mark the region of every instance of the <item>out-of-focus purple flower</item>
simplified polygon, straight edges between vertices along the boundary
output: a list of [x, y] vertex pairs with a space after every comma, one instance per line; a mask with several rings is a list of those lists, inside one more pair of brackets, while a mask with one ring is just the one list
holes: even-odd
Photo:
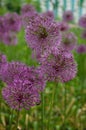
[[27, 13], [31, 13], [35, 11], [35, 9], [32, 5], [28, 4], [26, 4], [22, 6], [21, 10], [21, 14], [24, 15]]
[[41, 72], [40, 74], [38, 70], [33, 67], [27, 67], [25, 64], [17, 62], [11, 62], [10, 64], [9, 62], [4, 72], [2, 72], [2, 78], [1, 76], [2, 81], [4, 81], [7, 85], [11, 85], [15, 83], [15, 81], [20, 80], [26, 84], [27, 84], [28, 87], [32, 87], [33, 91], [35, 89], [37, 89], [37, 91], [42, 91], [44, 89], [46, 82], [44, 79], [43, 75], [41, 75]]
[[40, 63], [41, 61], [41, 69], [42, 73], [44, 73], [47, 79], [47, 80], [52, 81], [57, 81], [58, 83], [58, 81], [62, 82], [66, 82], [73, 79], [76, 75], [77, 70], [77, 66], [74, 60], [73, 55], [69, 52], [65, 50], [57, 48], [59, 49], [57, 50], [53, 50], [49, 52], [45, 52], [45, 53], [42, 57]]
[[66, 10], [63, 14], [63, 21], [68, 22], [70, 22], [74, 20], [74, 17], [72, 11], [68, 10], [67, 12]]
[[6, 26], [4, 22], [5, 22], [5, 20], [4, 16], [0, 16], [0, 42], [4, 41], [3, 40], [3, 37], [5, 36], [3, 36], [6, 31], [6, 27], [5, 29]]
[[65, 49], [70, 51], [71, 50], [75, 49], [75, 48], [77, 44], [77, 39], [74, 33], [70, 32], [64, 32], [62, 37], [62, 41], [61, 46]]
[[56, 46], [56, 47], [60, 44], [61, 40], [61, 36], [59, 28], [59, 24], [50, 20], [51, 19], [41, 16], [37, 17], [32, 23], [29, 24], [31, 25], [27, 26], [26, 31], [26, 40], [29, 46], [36, 51], [37, 54], [40, 54], [45, 50], [50, 48], [50, 46]]
[[83, 54], [81, 53], [86, 53], [86, 45], [84, 44], [82, 44], [76, 47], [78, 48], [76, 49], [77, 53]]
[[63, 32], [68, 30], [69, 28], [68, 24], [66, 22], [62, 21], [63, 22], [59, 22], [60, 26], [60, 31]]
[[4, 33], [6, 31], [5, 26], [6, 28], [5, 21], [5, 17], [4, 16], [0, 16], [0, 33]]
[[4, 18], [5, 16], [5, 21], [6, 29], [12, 31], [16, 32], [19, 31], [20, 31], [21, 25], [21, 21], [20, 16], [16, 13], [9, 13], [5, 14]]
[[39, 14], [38, 13], [34, 11], [35, 12], [29, 12], [21, 16], [22, 18], [22, 23], [25, 28], [28, 26], [29, 26], [30, 22], [34, 22], [33, 21]]
[[3, 64], [7, 63], [7, 61], [6, 56], [1, 53], [0, 54], [0, 70], [2, 65], [3, 67]]
[[82, 16], [81, 16], [79, 20], [79, 26], [86, 29], [86, 14]]
[[86, 39], [86, 30], [84, 30], [81, 35], [82, 38], [85, 39]]
[[28, 87], [28, 85], [23, 82], [25, 81], [17, 80], [18, 81], [11, 86], [6, 86], [8, 87], [3, 88], [2, 93], [3, 97], [7, 103], [10, 107], [17, 110], [21, 110], [23, 108], [27, 109], [27, 110], [31, 108], [31, 107], [36, 105], [40, 103], [40, 97], [39, 93], [35, 90], [32, 90], [31, 87], [33, 86]]
[[3, 40], [3, 34], [4, 33], [0, 32], [0, 42], [4, 41]]
[[1, 81], [2, 73], [4, 73], [5, 70], [7, 65], [7, 61], [6, 56], [1, 53], [0, 54], [0, 79]]
[[1, 53], [0, 54], [0, 65], [6, 63], [7, 63], [7, 61], [6, 56]]
[[47, 17], [51, 19], [49, 20], [54, 20], [54, 15], [53, 11], [48, 11], [40, 14], [44, 17]]
[[11, 32], [7, 32], [4, 34], [3, 41], [4, 43], [8, 45], [16, 45], [18, 41], [15, 33]]

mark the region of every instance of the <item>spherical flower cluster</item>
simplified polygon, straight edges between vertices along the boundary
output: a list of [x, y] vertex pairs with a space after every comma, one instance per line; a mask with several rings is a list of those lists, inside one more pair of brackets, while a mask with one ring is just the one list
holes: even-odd
[[17, 80], [17, 82], [13, 84], [11, 85], [13, 86], [8, 86], [3, 89], [2, 93], [3, 97], [7, 103], [8, 103], [10, 107], [14, 109], [21, 110], [23, 108], [27, 109], [27, 110], [31, 108], [31, 107], [40, 103], [40, 97], [39, 93], [35, 90], [31, 90], [31, 85], [29, 88], [27, 84], [23, 84], [25, 83], [20, 80]]
[[81, 16], [79, 20], [79, 26], [86, 29], [86, 14], [82, 16]]
[[3, 16], [0, 16], [0, 41], [6, 44], [11, 45], [11, 44], [14, 45], [18, 42], [17, 41], [16, 32], [20, 31], [21, 26], [21, 22], [20, 17], [17, 13], [8, 13]]
[[45, 81], [43, 77], [44, 76], [40, 74], [38, 70], [33, 67], [27, 67], [25, 64], [17, 62], [10, 62], [12, 63], [8, 63], [4, 72], [2, 72], [2, 79], [5, 83], [9, 85], [14, 83], [14, 81], [18, 79], [27, 83], [28, 87], [29, 85], [33, 86], [34, 89], [34, 86], [37, 87], [38, 91], [42, 91], [43, 90], [45, 85]]
[[84, 44], [82, 44], [76, 47], [78, 48], [76, 49], [77, 53], [81, 54], [86, 53], [86, 45]]
[[52, 21], [48, 18], [42, 16], [38, 16], [40, 17], [35, 18], [32, 23], [29, 24], [29, 26], [27, 26], [26, 31], [26, 40], [29, 46], [30, 47], [34, 50], [35, 50], [37, 55], [42, 53], [46, 50], [50, 48], [50, 46], [56, 46], [56, 47], [60, 44], [61, 40], [61, 34], [59, 28], [59, 24], [53, 21], [51, 22]]
[[14, 31], [15, 32], [19, 31], [21, 26], [20, 17], [17, 13], [9, 13], [5, 14], [5, 22], [7, 30]]
[[75, 48], [77, 44], [77, 39], [74, 33], [70, 32], [64, 32], [62, 36], [62, 40], [61, 44], [63, 48], [67, 50], [71, 50], [75, 49]]
[[68, 10], [69, 11], [65, 11], [63, 14], [63, 21], [68, 22], [69, 22], [73, 21], [74, 17], [72, 11]]
[[18, 41], [18, 40], [15, 33], [13, 32], [8, 32], [7, 34], [7, 31], [4, 35], [3, 42], [8, 45], [16, 45]]
[[3, 72], [2, 70], [0, 74], [0, 79], [5, 82], [7, 86], [3, 89], [2, 94], [7, 103], [12, 107], [12, 108], [17, 109], [19, 110], [23, 108], [28, 109], [32, 106], [33, 106], [40, 103], [40, 91], [41, 93], [44, 89], [46, 82], [46, 80], [45, 80], [43, 75], [41, 74], [39, 70], [34, 68], [35, 67], [29, 67], [22, 63], [16, 62], [10, 62], [10, 63], [8, 62]]
[[72, 79], [76, 76], [77, 69], [77, 65], [75, 61], [74, 60], [73, 55], [69, 52], [60, 48], [61, 49], [57, 48], [59, 49], [53, 49], [52, 51], [48, 52], [47, 52], [42, 56], [41, 61], [40, 61], [42, 65], [41, 64], [41, 69], [42, 73], [44, 73], [45, 77], [46, 75], [47, 80], [52, 81], [66, 82], [71, 80]]

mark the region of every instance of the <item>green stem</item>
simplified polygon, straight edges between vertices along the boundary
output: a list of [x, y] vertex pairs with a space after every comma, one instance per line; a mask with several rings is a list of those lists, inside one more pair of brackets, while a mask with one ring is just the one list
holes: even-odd
[[42, 102], [42, 111], [41, 115], [42, 119], [41, 123], [43, 123], [41, 125], [41, 127], [42, 125], [41, 130], [44, 130], [44, 93], [41, 94]]
[[19, 116], [20, 110], [17, 110], [17, 115], [16, 126], [16, 130], [17, 130], [19, 121]]
[[11, 114], [9, 120], [9, 130], [12, 130], [12, 126], [13, 116], [13, 110], [11, 110]]
[[[54, 103], [55, 94], [57, 85], [57, 83], [55, 83], [55, 87], [53, 87], [52, 99], [50, 105], [49, 115], [48, 126], [48, 130], [50, 130], [50, 122], [52, 114], [52, 111]], [[52, 127], [52, 129], [53, 129], [53, 128]]]
[[66, 98], [67, 100], [67, 95], [66, 86], [64, 86], [65, 90], [64, 97], [64, 125], [66, 121], [66, 109], [67, 102]]

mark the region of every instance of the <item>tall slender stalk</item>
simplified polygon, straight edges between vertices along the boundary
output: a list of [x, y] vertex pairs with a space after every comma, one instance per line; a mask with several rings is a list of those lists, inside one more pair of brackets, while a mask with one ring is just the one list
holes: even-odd
[[67, 99], [67, 95], [66, 84], [64, 87], [65, 92], [64, 93], [64, 125], [66, 121], [66, 111]]
[[41, 130], [44, 130], [44, 93], [41, 94], [42, 103], [42, 107], [41, 118], [42, 119], [41, 122], [42, 123], [41, 126]]
[[11, 110], [11, 114], [9, 120], [9, 130], [12, 130], [12, 126], [13, 116], [13, 110]]
[[16, 130], [17, 130], [19, 121], [19, 118], [20, 110], [17, 110], [17, 114], [16, 125]]
[[[57, 85], [57, 83], [55, 83], [55, 87], [53, 87], [52, 95], [52, 99], [50, 105], [49, 115], [48, 126], [48, 130], [50, 130], [50, 123], [52, 112], [53, 107], [54, 103], [55, 94]], [[53, 129], [53, 128], [52, 127], [52, 129]]]

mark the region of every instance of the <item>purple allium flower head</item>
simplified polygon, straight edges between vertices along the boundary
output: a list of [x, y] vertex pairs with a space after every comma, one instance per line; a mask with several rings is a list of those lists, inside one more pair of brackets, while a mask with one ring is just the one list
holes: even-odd
[[86, 30], [83, 30], [82, 34], [81, 35], [82, 38], [85, 39], [86, 39]]
[[74, 17], [72, 11], [68, 10], [69, 11], [65, 11], [63, 14], [63, 21], [68, 22], [69, 22], [73, 21]]
[[23, 83], [25, 81], [17, 80], [17, 82], [10, 86], [8, 86], [4, 88], [3, 89], [2, 93], [3, 97], [10, 107], [17, 110], [21, 110], [23, 108], [27, 109], [27, 110], [31, 108], [31, 107], [36, 105], [40, 103], [40, 97], [39, 93], [35, 90], [32, 90], [31, 87], [28, 87], [27, 84]]
[[60, 26], [60, 31], [63, 32], [68, 30], [69, 28], [68, 24], [66, 22], [62, 21], [63, 22], [59, 22]]
[[84, 44], [82, 44], [76, 47], [78, 48], [76, 49], [77, 53], [83, 54], [81, 53], [86, 53], [86, 45]]
[[79, 20], [79, 26], [86, 29], [86, 14], [82, 16], [81, 16]]
[[53, 11], [48, 11], [40, 14], [44, 17], [47, 17], [51, 19], [52, 20], [54, 20], [54, 15]]
[[49, 52], [45, 52], [45, 53], [42, 57], [41, 62], [40, 60], [41, 64], [41, 69], [42, 73], [44, 73], [46, 77], [49, 81], [55, 81], [59, 82], [58, 81], [62, 82], [66, 82], [73, 79], [76, 75], [77, 70], [77, 66], [74, 60], [73, 55], [69, 52], [65, 50], [58, 48], [58, 50], [57, 50], [53, 48], [54, 49]]
[[59, 28], [59, 24], [50, 20], [51, 19], [41, 16], [37, 17], [32, 23], [29, 24], [31, 25], [27, 26], [26, 31], [26, 40], [29, 46], [36, 51], [37, 55], [38, 54], [44, 51], [45, 50], [50, 48], [50, 46], [56, 46], [56, 47], [60, 44], [61, 40], [61, 34]]
[[41, 72], [40, 74], [38, 70], [33, 67], [29, 67], [22, 63], [16, 62], [10, 62], [12, 63], [8, 63], [7, 67], [3, 73], [2, 74], [2, 78], [1, 76], [2, 81], [4, 81], [7, 85], [11, 85], [14, 84], [15, 81], [20, 80], [25, 83], [28, 87], [32, 87], [33, 91], [34, 89], [36, 90], [37, 88], [37, 91], [42, 91], [44, 89], [46, 82], [43, 77], [43, 75], [41, 75]]
[[11, 31], [16, 31], [14, 32], [20, 31], [21, 26], [21, 22], [20, 17], [17, 13], [9, 13], [5, 14], [5, 20], [6, 28]]
[[24, 15], [27, 13], [31, 13], [35, 11], [35, 9], [32, 5], [28, 4], [27, 4], [23, 5], [23, 6], [21, 10], [21, 14]]
[[74, 33], [70, 32], [64, 32], [62, 38], [62, 43], [61, 44], [63, 48], [67, 50], [71, 50], [75, 49], [75, 48], [77, 44], [77, 39]]
[[16, 45], [18, 41], [15, 33], [11, 32], [7, 32], [4, 34], [3, 41], [4, 43], [8, 45]]

